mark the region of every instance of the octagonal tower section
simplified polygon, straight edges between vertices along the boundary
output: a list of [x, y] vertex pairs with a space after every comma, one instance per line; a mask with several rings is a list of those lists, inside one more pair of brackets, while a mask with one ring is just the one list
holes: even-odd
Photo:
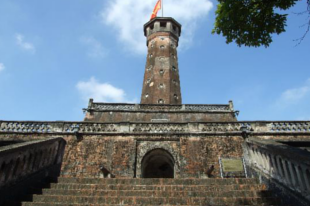
[[179, 69], [178, 62], [177, 50], [180, 34], [181, 36], [181, 26], [175, 19], [168, 17], [158, 17], [153, 19], [144, 25], [144, 33], [147, 39], [147, 45], [148, 51], [142, 90], [141, 104], [158, 104], [181, 105], [182, 101], [180, 85]]

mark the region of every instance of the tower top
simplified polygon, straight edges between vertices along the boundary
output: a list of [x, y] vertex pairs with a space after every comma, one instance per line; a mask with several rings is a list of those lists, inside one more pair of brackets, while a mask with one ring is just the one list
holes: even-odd
[[155, 33], [160, 32], [168, 32], [172, 34], [178, 40], [181, 35], [181, 28], [182, 28], [181, 24], [177, 22], [174, 18], [168, 17], [158, 17], [154, 18], [145, 24], [144, 25], [144, 34], [147, 38], [147, 46], [149, 38], [148, 37]]

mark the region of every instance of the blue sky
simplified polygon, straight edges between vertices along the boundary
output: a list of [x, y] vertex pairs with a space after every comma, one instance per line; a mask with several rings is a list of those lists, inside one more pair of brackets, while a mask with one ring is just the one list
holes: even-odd
[[[93, 97], [95, 101], [114, 102], [139, 102], [142, 89], [142, 83], [146, 58], [145, 38], [143, 34], [143, 24], [148, 21], [156, 0], [57, 0], [50, 1], [31, 0], [0, 0], [0, 120], [57, 120], [80, 121], [84, 116], [81, 108], [87, 107], [88, 98]], [[200, 0], [165, 0], [165, 16], [172, 16], [183, 25], [183, 33], [180, 40], [179, 63], [183, 104], [226, 104], [230, 100], [234, 101], [235, 109], [240, 110], [239, 120], [310, 120], [310, 33], [298, 47], [293, 40], [304, 35], [305, 29], [299, 27], [306, 22], [306, 18], [293, 13], [306, 10], [306, 0], [301, 1], [288, 12], [287, 32], [274, 37], [274, 41], [269, 48], [255, 48], [239, 47], [234, 44], [226, 45], [224, 37], [210, 34], [214, 24], [216, 1]]]

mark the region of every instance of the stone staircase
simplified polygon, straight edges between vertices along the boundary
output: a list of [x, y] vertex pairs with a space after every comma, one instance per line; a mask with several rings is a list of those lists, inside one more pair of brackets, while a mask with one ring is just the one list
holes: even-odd
[[264, 185], [258, 183], [257, 179], [239, 179], [235, 178], [229, 179], [106, 179], [84, 178], [59, 178], [57, 183], [52, 183], [49, 189], [43, 189], [43, 195], [33, 195], [33, 202], [22, 202], [23, 206], [78, 206], [120, 205], [205, 205], [227, 205], [231, 206], [236, 205], [281, 205], [279, 200], [271, 195], [270, 191], [267, 191]]

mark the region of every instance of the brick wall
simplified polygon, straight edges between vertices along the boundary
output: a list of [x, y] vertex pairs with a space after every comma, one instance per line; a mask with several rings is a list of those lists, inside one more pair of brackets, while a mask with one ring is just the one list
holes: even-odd
[[[188, 134], [182, 133], [164, 133], [160, 134], [152, 133], [139, 134], [135, 133], [95, 134], [86, 134], [80, 133], [80, 140], [74, 135], [65, 133], [56, 135], [48, 134], [0, 134], [0, 139], [4, 140], [25, 141], [43, 139], [53, 137], [61, 137], [67, 142], [65, 150], [61, 173], [63, 176], [84, 177], [104, 177], [110, 175], [120, 178], [125, 178], [138, 177], [141, 169], [140, 161], [148, 149], [161, 148], [166, 150], [174, 156], [177, 166], [176, 170], [177, 174], [176, 177], [183, 178], [207, 178], [206, 172], [211, 165], [215, 165], [214, 177], [219, 177], [219, 170], [218, 157], [240, 157], [243, 155], [242, 150], [243, 139], [240, 134], [216, 134], [192, 133]], [[255, 137], [278, 139], [310, 139], [305, 135], [296, 135], [292, 134], [284, 135], [268, 135], [264, 134], [260, 135], [256, 134]]]

